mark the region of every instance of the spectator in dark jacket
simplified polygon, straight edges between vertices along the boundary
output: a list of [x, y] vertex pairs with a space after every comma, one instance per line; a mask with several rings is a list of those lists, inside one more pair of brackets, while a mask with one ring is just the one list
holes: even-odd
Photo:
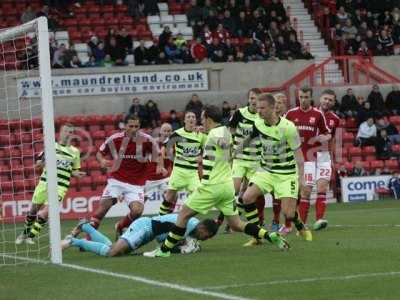
[[370, 102], [371, 106], [371, 108], [373, 111], [377, 111], [382, 112], [384, 109], [385, 105], [383, 97], [379, 89], [379, 86], [375, 84], [372, 89], [372, 90], [368, 96], [367, 101]]
[[168, 123], [170, 123], [173, 130], [176, 130], [182, 127], [182, 124], [180, 119], [178, 118], [175, 110], [171, 110], [170, 113], [170, 117], [168, 121]]
[[132, 99], [132, 104], [129, 110], [129, 113], [135, 115], [139, 117], [142, 121], [149, 117], [148, 116], [146, 109], [143, 105], [140, 104], [140, 99], [136, 97]]
[[125, 60], [126, 56], [126, 52], [125, 49], [124, 49], [117, 44], [117, 41], [115, 37], [111, 37], [109, 46], [105, 49], [105, 53], [110, 55], [112, 60], [115, 62], [115, 65], [126, 65]]
[[224, 45], [219, 42], [221, 41], [217, 38], [214, 38], [211, 45], [209, 46], [208, 51], [208, 56], [212, 62], [226, 62], [227, 58], [226, 59], [225, 49]]
[[201, 122], [201, 115], [203, 107], [203, 104], [197, 94], [192, 94], [192, 96], [185, 108], [185, 111], [192, 111], [196, 114], [197, 122], [199, 125]]
[[357, 112], [360, 108], [360, 105], [355, 96], [352, 89], [350, 87], [347, 91], [346, 95], [343, 96], [341, 100], [340, 110], [341, 114], [345, 117], [352, 117], [356, 116]]
[[388, 93], [385, 103], [386, 105], [386, 109], [392, 114], [400, 115], [400, 92], [399, 88], [395, 85], [392, 86], [392, 91]]
[[148, 50], [145, 46], [145, 42], [144, 40], [140, 40], [140, 43], [138, 47], [136, 47], [134, 51], [135, 65], [145, 65], [149, 64], [148, 57]]
[[148, 100], [148, 101], [145, 106], [147, 115], [147, 126], [153, 128], [157, 127], [161, 125], [160, 117], [160, 113], [157, 104], [152, 100]]
[[300, 56], [301, 54], [301, 52], [302, 46], [300, 42], [298, 42], [295, 34], [290, 34], [288, 43], [288, 47], [290, 52], [290, 56], [293, 58], [296, 58]]
[[203, 19], [203, 9], [199, 4], [198, 6], [197, 0], [191, 0], [191, 6], [187, 12], [186, 14], [187, 16], [188, 21], [191, 22], [192, 20], [196, 22]]
[[245, 48], [244, 53], [246, 61], [258, 61], [263, 60], [263, 57], [261, 52], [261, 48], [260, 46], [261, 42], [257, 40], [253, 39], [252, 38], [252, 43], [248, 44]]
[[380, 137], [379, 135], [376, 139], [375, 148], [376, 148], [377, 158], [380, 159], [386, 160], [397, 156], [392, 150], [392, 146], [393, 144], [391, 140], [389, 138], [385, 129], [380, 130]]
[[102, 63], [106, 55], [104, 48], [104, 44], [103, 42], [99, 42], [99, 43], [92, 51], [93, 55], [95, 59], [96, 63]]
[[155, 64], [158, 57], [159, 57], [160, 51], [161, 51], [159, 46], [158, 39], [154, 39], [153, 41], [153, 45], [147, 49], [147, 54], [148, 63], [151, 64]]
[[166, 56], [171, 62], [176, 63], [182, 63], [181, 50], [175, 45], [173, 37], [170, 37], [164, 49]]
[[357, 112], [357, 118], [356, 116], [358, 126], [369, 118], [373, 118], [375, 115], [374, 111], [371, 108], [371, 106], [369, 102], [367, 101], [365, 101], [362, 106], [361, 104]]
[[157, 3], [159, 2], [155, 0], [146, 0], [142, 2], [144, 3], [144, 9], [143, 11], [146, 16], [151, 15], [156, 15], [160, 13]]
[[124, 48], [127, 53], [131, 54], [133, 53], [133, 49], [132, 36], [127, 32], [126, 28], [122, 27], [117, 37], [117, 44]]
[[169, 27], [170, 26], [165, 26], [163, 32], [160, 34], [159, 39], [159, 45], [160, 49], [164, 49], [166, 45], [167, 44], [169, 39], [172, 35], [172, 33]]

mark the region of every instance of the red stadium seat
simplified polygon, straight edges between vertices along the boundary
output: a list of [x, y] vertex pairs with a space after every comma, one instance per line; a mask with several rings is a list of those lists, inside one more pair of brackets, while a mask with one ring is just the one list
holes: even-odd
[[70, 187], [73, 188], [77, 188], [78, 186], [78, 179], [75, 177], [71, 177], [70, 182]]
[[367, 146], [363, 148], [362, 151], [363, 155], [374, 155], [376, 152], [376, 150], [374, 146]]
[[384, 166], [390, 170], [392, 171], [397, 170], [399, 165], [398, 166], [398, 161], [394, 159], [388, 159], [390, 160], [385, 160], [384, 162]]
[[355, 118], [350, 118], [346, 119], [346, 121], [345, 126], [347, 130], [351, 130], [353, 131], [357, 130], [357, 122]]
[[101, 169], [100, 163], [96, 160], [90, 160], [88, 163], [88, 170], [93, 171], [100, 171]]
[[86, 176], [81, 178], [78, 180], [78, 183], [80, 187], [91, 186], [92, 184], [92, 180], [90, 176]]
[[376, 169], [381, 168], [381, 170], [384, 166], [384, 162], [381, 160], [373, 160], [375, 161], [371, 161], [370, 164], [371, 169]]
[[92, 134], [92, 138], [96, 140], [100, 140], [104, 141], [106, 137], [106, 135], [105, 131], [101, 130], [97, 131], [96, 131]]
[[104, 125], [104, 129], [107, 133], [107, 131], [115, 130], [116, 128], [117, 127], [113, 124], [107, 124], [109, 125]]
[[7, 192], [9, 193], [13, 191], [13, 183], [11, 182], [0, 182], [0, 188], [2, 192], [3, 193], [7, 193]]
[[121, 130], [115, 129], [111, 129], [113, 130], [107, 130], [106, 133], [106, 137], [109, 137], [114, 134], [120, 131]]
[[128, 10], [128, 7], [126, 5], [120, 4], [121, 5], [116, 5], [115, 7], [115, 11], [116, 13], [120, 13], [127, 14]]
[[75, 126], [84, 126], [85, 124], [85, 116], [81, 115], [75, 115], [70, 118], [70, 122]]
[[363, 161], [362, 164], [364, 169], [368, 172], [370, 172], [371, 168], [370, 166], [370, 162], [368, 161]]
[[101, 8], [101, 12], [104, 13], [114, 13], [114, 6], [112, 5], [103, 5]]
[[346, 143], [353, 143], [355, 139], [355, 137], [354, 133], [350, 132], [344, 132], [343, 135], [343, 142]]
[[21, 156], [21, 150], [18, 148], [14, 147], [10, 149], [10, 156], [13, 158], [20, 158]]
[[35, 178], [29, 178], [24, 180], [24, 189], [27, 191], [31, 191], [33, 192], [35, 188], [36, 184], [36, 182]]
[[391, 116], [389, 119], [390, 122], [397, 126], [398, 125], [400, 125], [400, 116]]
[[[92, 18], [92, 25], [97, 27], [98, 26], [105, 26], [106, 24], [104, 18], [100, 17], [98, 18]], [[95, 27], [96, 31], [96, 33], [98, 29], [96, 28]]]
[[344, 165], [346, 169], [348, 172], [352, 171], [353, 167], [353, 164], [350, 162], [345, 162]]
[[350, 148], [349, 149], [349, 158], [353, 161], [359, 160], [362, 159], [362, 153], [361, 148], [356, 147], [352, 147]]
[[92, 135], [96, 132], [100, 130], [101, 130], [101, 126], [99, 125], [89, 125], [89, 128], [88, 129], [91, 135]]
[[94, 187], [104, 186], [107, 182], [107, 176], [103, 175], [98, 176], [94, 177], [92, 175], [92, 179]]

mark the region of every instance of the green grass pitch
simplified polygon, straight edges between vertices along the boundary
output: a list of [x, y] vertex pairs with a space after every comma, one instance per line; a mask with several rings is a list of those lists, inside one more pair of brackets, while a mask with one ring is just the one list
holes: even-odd
[[[314, 233], [314, 242], [305, 242], [292, 233], [288, 238], [293, 248], [287, 252], [281, 252], [269, 244], [252, 248], [243, 248], [242, 244], [248, 240], [244, 234], [219, 234], [212, 240], [202, 243], [202, 252], [191, 255], [174, 255], [168, 259], [150, 259], [133, 255], [115, 258], [103, 258], [90, 253], [82, 253], [75, 249], [69, 249], [64, 252], [64, 262], [71, 264], [145, 278], [224, 294], [244, 299], [294, 299], [298, 300], [321, 299], [400, 299], [400, 205], [400, 201], [386, 200], [359, 204], [333, 204], [328, 206], [329, 228], [323, 231]], [[0, 300], [51, 299], [63, 300], [106, 299], [218, 299], [209, 295], [200, 295], [168, 288], [155, 286], [130, 280], [65, 268], [48, 264], [44, 265], [31, 263], [14, 266], [0, 266]], [[101, 226], [102, 231], [113, 239], [113, 225], [116, 220], [108, 219]], [[68, 221], [61, 224], [64, 234], [76, 223]], [[157, 244], [152, 243], [139, 251], [153, 249]], [[266, 215], [268, 222], [272, 214], [271, 209], [266, 209]], [[312, 208], [310, 215], [313, 222], [314, 212]], [[47, 255], [48, 251], [46, 247], [42, 252]]]

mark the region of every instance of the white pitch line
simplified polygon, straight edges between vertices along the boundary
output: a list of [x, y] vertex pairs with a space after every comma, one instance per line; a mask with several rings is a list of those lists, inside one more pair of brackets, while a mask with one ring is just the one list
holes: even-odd
[[400, 227], [400, 224], [370, 224], [360, 225], [342, 224], [331, 224], [333, 225], [329, 225], [329, 227], [347, 228], [355, 228], [372, 227]]
[[205, 287], [205, 289], [210, 290], [219, 290], [231, 288], [236, 288], [257, 286], [270, 285], [292, 284], [301, 283], [306, 283], [322, 281], [343, 281], [357, 279], [361, 278], [378, 277], [396, 276], [400, 276], [400, 271], [392, 271], [394, 272], [372, 273], [356, 274], [340, 276], [321, 277], [315, 278], [308, 278], [289, 280], [280, 280], [260, 282], [237, 284], [226, 285], [214, 286]]
[[[63, 264], [57, 265], [56, 264], [53, 266], [59, 266], [65, 268], [77, 270], [102, 275], [134, 281], [151, 285], [194, 294], [202, 295], [220, 299], [229, 300], [252, 300], [249, 298], [245, 298], [224, 293], [210, 291], [204, 290], [206, 289], [195, 288], [183, 285], [154, 280], [143, 277], [125, 274], [113, 272], [108, 271], [94, 268], [85, 267], [77, 265], [71, 264]], [[41, 264], [51, 264], [47, 261], [37, 259], [33, 259], [25, 257], [19, 257], [7, 255], [2, 255], [3, 257]]]

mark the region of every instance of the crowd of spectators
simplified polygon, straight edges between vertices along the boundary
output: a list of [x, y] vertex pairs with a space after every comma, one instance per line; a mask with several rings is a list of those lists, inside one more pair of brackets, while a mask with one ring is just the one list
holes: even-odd
[[[62, 68], [123, 66], [128, 64], [127, 55], [132, 54], [136, 65], [166, 64], [187, 64], [203, 62], [242, 62], [268, 60], [312, 59], [313, 57], [307, 48], [302, 45], [298, 40], [296, 31], [292, 27], [282, 3], [277, 0], [271, 0], [270, 4], [261, 1], [237, 0], [224, 1], [196, 0], [191, 0], [191, 5], [187, 12], [188, 23], [193, 29], [193, 40], [187, 41], [181, 33], [173, 34], [169, 26], [165, 26], [160, 36], [154, 37], [150, 47], [141, 39], [138, 46], [133, 50], [134, 37], [123, 26], [118, 30], [110, 29], [106, 38], [102, 41], [94, 32], [88, 43], [88, 60], [81, 62], [72, 42], [68, 44], [54, 41], [51, 44], [51, 60], [53, 68]], [[21, 16], [20, 21], [27, 22], [39, 16], [47, 16], [50, 30], [63, 30], [60, 24], [62, 19], [74, 17], [72, 7], [81, 5], [82, 1], [65, 1], [49, 0], [37, 13], [29, 5]], [[99, 0], [99, 4], [127, 4], [129, 8], [129, 14], [134, 17], [159, 14], [157, 1], [107, 0]]]
[[369, 56], [394, 55], [394, 45], [400, 44], [400, 2], [396, 0], [387, 0], [383, 1], [373, 0], [346, 0], [336, 1], [324, 0], [320, 2], [323, 6], [322, 11], [321, 21], [322, 26], [330, 28], [331, 32], [331, 38], [343, 44], [344, 53], [339, 53], [342, 54]]

